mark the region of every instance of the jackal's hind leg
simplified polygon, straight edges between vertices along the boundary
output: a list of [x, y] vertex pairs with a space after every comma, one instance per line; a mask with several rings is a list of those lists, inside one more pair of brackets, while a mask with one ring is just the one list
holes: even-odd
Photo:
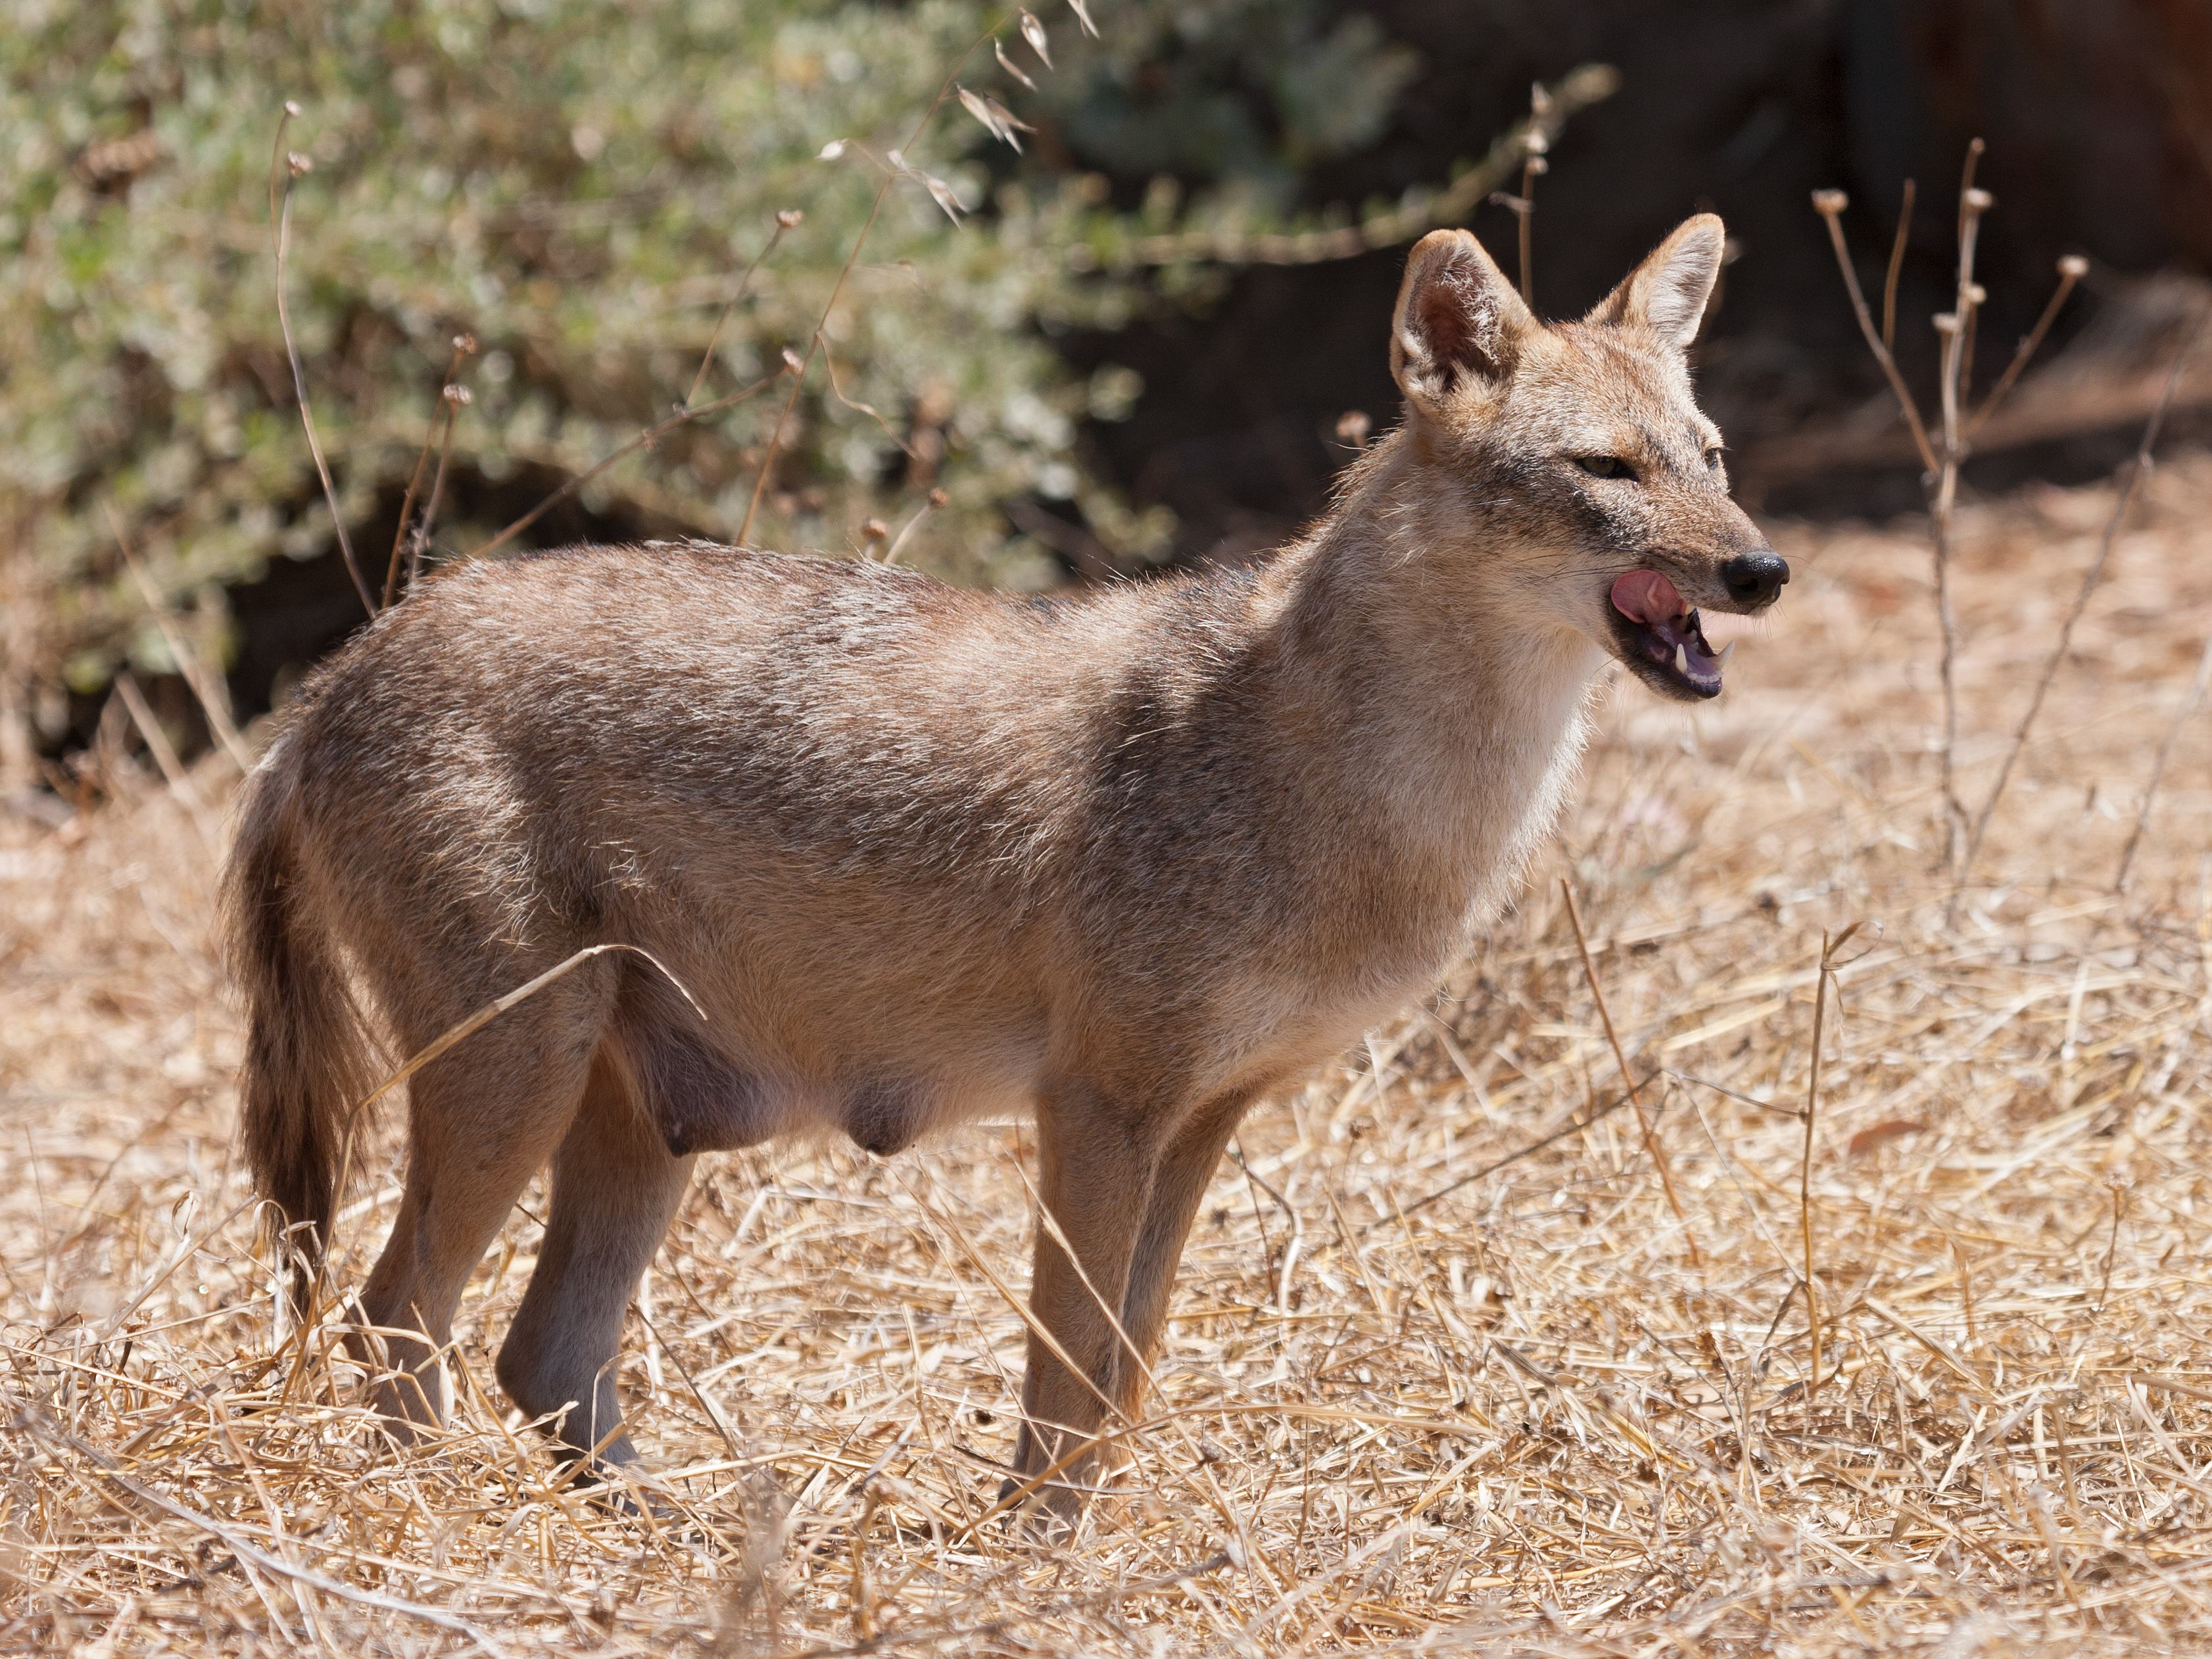
[[389, 1238], [360, 1298], [364, 1330], [349, 1340], [357, 1354], [379, 1370], [373, 1389], [375, 1404], [402, 1437], [444, 1419], [447, 1398], [439, 1351], [447, 1344], [465, 1286], [529, 1181], [559, 1145], [580, 1099], [608, 1001], [592, 986], [570, 981], [516, 1009], [425, 1067], [410, 1083], [410, 1149], [402, 1200]]
[[623, 1423], [615, 1378], [623, 1317], [641, 1274], [659, 1247], [687, 1182], [695, 1158], [674, 1156], [631, 1091], [624, 1069], [604, 1049], [592, 1065], [581, 1104], [554, 1160], [550, 1208], [536, 1268], [496, 1364], [499, 1381], [514, 1402], [533, 1417], [564, 1413], [550, 1430], [563, 1449], [611, 1465], [630, 1462], [636, 1455]]

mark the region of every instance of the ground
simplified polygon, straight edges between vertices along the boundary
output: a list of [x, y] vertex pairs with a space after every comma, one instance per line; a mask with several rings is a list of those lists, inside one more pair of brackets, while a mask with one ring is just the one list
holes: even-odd
[[[979, 1127], [884, 1163], [844, 1146], [721, 1158], [700, 1181], [636, 1304], [621, 1376], [660, 1487], [647, 1512], [548, 1486], [551, 1468], [496, 1394], [490, 1363], [538, 1248], [532, 1194], [471, 1286], [453, 1363], [463, 1403], [447, 1440], [405, 1455], [386, 1443], [325, 1330], [286, 1331], [233, 1145], [239, 1022], [209, 931], [229, 763], [211, 755], [179, 790], [109, 747], [106, 801], [62, 828], [0, 823], [0, 1649], [103, 1655], [634, 1652], [1084, 1654], [2095, 1652], [2212, 1644], [2212, 1289], [2199, 1257], [2212, 1027], [2212, 713], [2179, 731], [2127, 876], [2118, 869], [2212, 626], [2212, 457], [2162, 469], [2123, 531], [1964, 883], [1946, 874], [1936, 638], [1924, 525], [1772, 526], [1796, 574], [1778, 612], [1737, 652], [1724, 698], [1689, 712], [1613, 687], [1577, 807], [1532, 872], [1523, 903], [1433, 1000], [1247, 1124], [1199, 1216], [1149, 1418], [1126, 1431], [1127, 1467], [1071, 1535], [1042, 1540], [983, 1517], [1012, 1446], [1031, 1212], [1023, 1126]], [[2113, 507], [2112, 488], [2033, 493], [1969, 508], [1960, 541], [1959, 789], [1971, 817], [1985, 801]], [[342, 1278], [366, 1271], [397, 1189], [387, 1160], [343, 1217]], [[1826, 1012], [1814, 1010], [1824, 937], [1838, 942]]]

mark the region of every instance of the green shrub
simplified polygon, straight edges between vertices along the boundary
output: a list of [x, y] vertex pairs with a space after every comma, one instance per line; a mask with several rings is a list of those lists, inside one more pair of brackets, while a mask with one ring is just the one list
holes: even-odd
[[[283, 142], [312, 163], [293, 186], [288, 295], [309, 396], [362, 565], [380, 586], [392, 495], [414, 469], [457, 332], [476, 337], [452, 458], [459, 474], [490, 483], [576, 474], [686, 397], [723, 304], [787, 208], [803, 211], [723, 329], [701, 402], [774, 373], [787, 347], [802, 354], [898, 148], [949, 70], [1050, 136], [1018, 157], [948, 99], [908, 157], [975, 215], [958, 226], [914, 177], [895, 182], [824, 329], [827, 359], [809, 374], [751, 536], [766, 545], [852, 551], [871, 517], [901, 523], [933, 485], [947, 492], [905, 555], [956, 580], [1037, 586], [1060, 568], [999, 510], [1018, 496], [1070, 504], [1118, 563], [1155, 557], [1169, 526], [1125, 507], [1084, 468], [1079, 423], [1124, 414], [1139, 387], [1126, 368], [1077, 378], [1052, 344], [1058, 331], [1115, 328], [1150, 298], [1124, 257], [1133, 238], [1161, 228], [1177, 189], [1122, 214], [1091, 166], [1159, 173], [1199, 192], [1189, 222], [1275, 223], [1298, 206], [1300, 170], [1374, 135], [1411, 64], [1367, 21], [1329, 23], [1316, 3], [1160, 0], [1100, 17], [1108, 38], [1086, 42], [1072, 14], [1054, 13], [1048, 74], [1009, 13], [958, 0], [825, 8], [805, 0], [665, 0], [634, 8], [567, 0], [366, 0], [307, 9], [263, 0], [15, 0], [0, 41], [0, 520], [13, 678], [97, 686], [120, 658], [168, 666], [109, 529], [117, 513], [166, 600], [217, 617], [220, 586], [326, 550], [333, 535], [297, 416], [276, 303], [269, 208], [273, 139], [287, 99], [301, 106]], [[722, 537], [743, 524], [787, 381], [611, 468], [584, 491], [586, 505]], [[498, 527], [447, 514], [436, 540], [446, 555], [476, 546]], [[1034, 93], [975, 44], [992, 24]], [[361, 543], [382, 502], [386, 545]]]

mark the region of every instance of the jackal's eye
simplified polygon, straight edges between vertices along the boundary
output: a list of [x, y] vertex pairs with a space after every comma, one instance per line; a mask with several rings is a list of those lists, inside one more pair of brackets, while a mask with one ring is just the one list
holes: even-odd
[[1709, 471], [1718, 471], [1722, 465], [1723, 448], [1718, 445], [1705, 450], [1704, 453], [1705, 463]]
[[1618, 457], [1601, 455], [1577, 458], [1577, 464], [1587, 472], [1595, 477], [1633, 478], [1634, 475], [1632, 468]]

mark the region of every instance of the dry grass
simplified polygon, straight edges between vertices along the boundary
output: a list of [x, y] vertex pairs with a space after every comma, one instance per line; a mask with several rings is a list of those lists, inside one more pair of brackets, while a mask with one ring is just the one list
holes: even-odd
[[[1612, 702], [1581, 802], [1524, 904], [1437, 1004], [1249, 1123], [1198, 1219], [1150, 1420], [1130, 1430], [1122, 1488], [1053, 1544], [978, 1524], [1009, 1450], [1024, 1328], [1000, 1286], [1019, 1287], [1032, 1225], [1018, 1127], [980, 1127], [884, 1164], [848, 1149], [782, 1149], [716, 1162], [689, 1201], [631, 1321], [622, 1376], [675, 1519], [663, 1524], [546, 1487], [550, 1467], [483, 1389], [538, 1238], [529, 1199], [471, 1289], [455, 1358], [466, 1401], [444, 1444], [400, 1455], [362, 1410], [350, 1367], [283, 1338], [230, 1145], [237, 1027], [207, 938], [213, 822], [144, 781], [73, 836], [0, 825], [0, 1648], [93, 1654], [635, 1651], [1058, 1653], [2097, 1651], [2212, 1644], [2212, 1288], [2203, 1272], [2212, 771], [2203, 722], [2179, 745], [2128, 896], [2109, 890], [2122, 842], [2212, 617], [2212, 459], [2162, 471], [2086, 620], [1953, 927], [1945, 924], [1932, 625], [1919, 528], [1784, 532], [1799, 578], [1719, 707], [1685, 717], [1629, 690]], [[2111, 500], [2092, 489], [1969, 508], [1959, 529], [1964, 792], [1975, 805]], [[1575, 882], [1612, 1018], [1652, 1107], [1684, 1212], [1679, 1220], [1626, 1110], [1486, 1175], [1476, 1172], [1614, 1097], [1620, 1083], [1556, 884]], [[1811, 1391], [1799, 1187], [1821, 935], [1859, 921], [1829, 1013], [1808, 1192], [1826, 1374]], [[386, 1170], [347, 1218], [356, 1274], [396, 1191]]]

